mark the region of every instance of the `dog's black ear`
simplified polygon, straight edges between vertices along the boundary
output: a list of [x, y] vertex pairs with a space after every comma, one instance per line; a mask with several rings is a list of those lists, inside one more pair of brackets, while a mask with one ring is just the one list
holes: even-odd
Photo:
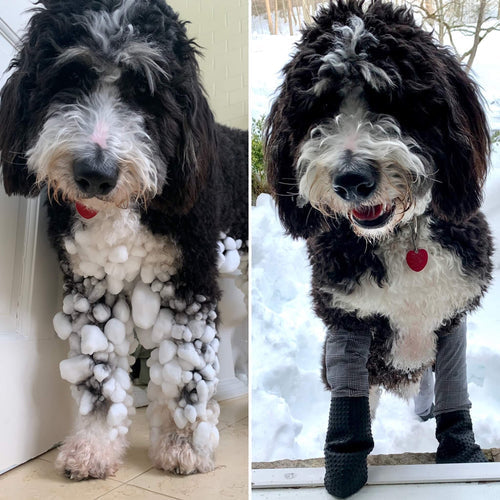
[[[278, 208], [280, 218], [288, 234], [296, 238], [300, 237], [307, 238], [318, 232], [324, 219], [321, 213], [300, 198], [295, 165], [299, 152], [299, 145], [307, 133], [307, 128], [306, 120], [301, 120], [297, 110], [303, 109], [307, 111], [307, 102], [299, 103], [297, 95], [290, 95], [286, 79], [281, 88], [280, 95], [274, 102], [265, 124], [264, 131], [264, 150], [268, 181]], [[303, 97], [307, 99], [304, 92]]]
[[[176, 210], [185, 213], [190, 210], [195, 203], [199, 194], [207, 180], [211, 177], [210, 173], [216, 160], [217, 145], [214, 115], [210, 108], [202, 86], [199, 82], [199, 75], [192, 82], [184, 98], [184, 117], [180, 132], [180, 140], [177, 147], [177, 157], [180, 161], [171, 172], [170, 179], [181, 185], [182, 189], [176, 192]], [[170, 187], [168, 196], [172, 196], [172, 185]]]
[[436, 215], [446, 220], [459, 222], [467, 219], [479, 209], [482, 201], [482, 189], [487, 173], [490, 149], [490, 136], [479, 90], [477, 86], [460, 66], [456, 60], [446, 53], [444, 63], [440, 69], [446, 78], [442, 86], [444, 92], [441, 109], [444, 122], [440, 128], [442, 146], [435, 155], [436, 171], [432, 197], [432, 209]]
[[200, 192], [211, 177], [211, 172], [217, 156], [216, 124], [203, 87], [200, 82], [199, 68], [196, 59], [198, 53], [193, 42], [186, 39], [183, 31], [180, 35], [181, 42], [177, 50], [177, 61], [170, 61], [169, 68], [173, 75], [172, 79], [164, 89], [162, 98], [165, 111], [160, 118], [160, 147], [167, 166], [166, 181], [162, 192], [153, 199], [153, 206], [161, 206], [168, 211], [178, 213], [187, 213], [197, 201]]
[[39, 188], [36, 184], [35, 174], [28, 172], [26, 154], [28, 143], [28, 134], [30, 118], [28, 112], [32, 91], [28, 56], [24, 47], [17, 58], [13, 60], [10, 66], [14, 71], [9, 78], [0, 93], [0, 163], [4, 187], [7, 194], [18, 194], [26, 196], [36, 196], [39, 192]]

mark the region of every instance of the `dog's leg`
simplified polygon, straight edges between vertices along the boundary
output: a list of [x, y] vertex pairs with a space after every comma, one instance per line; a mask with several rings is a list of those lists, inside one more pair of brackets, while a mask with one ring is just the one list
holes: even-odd
[[459, 463], [486, 462], [487, 460], [480, 448], [475, 442], [469, 410], [471, 406], [468, 395], [466, 365], [466, 321], [465, 319], [452, 331], [439, 335], [436, 363], [435, 402], [436, 428], [436, 437], [439, 442], [436, 457], [436, 463]]
[[360, 325], [359, 330], [351, 331], [340, 329], [329, 332], [326, 341], [325, 355], [326, 377], [332, 391], [330, 413], [325, 448], [325, 487], [330, 494], [342, 498], [348, 497], [357, 491], [367, 482], [367, 466], [366, 459], [374, 445], [371, 433], [368, 372], [366, 365], [368, 359], [371, 341], [371, 332]]
[[220, 366], [217, 357], [219, 341], [216, 335], [216, 326], [214, 322], [217, 316], [215, 302], [209, 302], [204, 296], [196, 295], [191, 300], [179, 299], [171, 299], [168, 307], [164, 307], [160, 312], [158, 328], [162, 330], [163, 334], [153, 331], [153, 336], [159, 347], [153, 351], [149, 361], [151, 378], [148, 388], [148, 395], [151, 401], [148, 411], [151, 429], [150, 457], [157, 468], [181, 474], [189, 474], [197, 472], [207, 472], [214, 469], [214, 452], [219, 440], [217, 427], [219, 412], [219, 405], [213, 398], [218, 380], [217, 375]]
[[126, 436], [130, 422], [129, 418], [134, 412], [129, 373], [129, 352], [135, 349], [129, 307], [123, 297], [117, 298], [111, 295], [101, 296], [98, 301], [93, 301], [101, 288], [97, 282], [83, 288], [85, 281], [76, 285], [76, 289], [64, 298], [63, 311], [54, 318], [55, 330], [61, 338], [69, 338], [70, 348], [69, 358], [60, 364], [61, 376], [71, 383], [72, 395], [78, 404], [79, 412], [73, 434], [64, 440], [56, 460], [56, 468], [71, 479], [104, 478], [114, 474], [119, 466], [127, 445]]

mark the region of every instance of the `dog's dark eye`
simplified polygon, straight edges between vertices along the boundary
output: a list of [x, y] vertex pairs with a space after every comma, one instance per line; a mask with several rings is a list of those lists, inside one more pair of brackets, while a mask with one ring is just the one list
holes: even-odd
[[145, 76], [139, 73], [131, 71], [126, 71], [120, 80], [120, 87], [122, 94], [133, 101], [137, 101], [141, 104], [148, 104], [146, 103], [154, 98], [154, 92], [150, 87], [149, 83], [145, 77]]
[[67, 75], [65, 84], [72, 85], [78, 86], [81, 82], [82, 78], [82, 74], [76, 71], [72, 71], [69, 75]]
[[97, 75], [95, 71], [82, 63], [77, 62], [73, 62], [62, 67], [52, 75], [52, 84], [54, 92], [61, 92], [75, 89], [79, 89], [83, 90], [88, 89], [97, 78]]
[[149, 95], [152, 93], [146, 83], [138, 83], [136, 87], [135, 88], [136, 93], [140, 95]]
[[147, 79], [142, 75], [137, 74], [133, 74], [131, 77], [132, 82], [131, 91], [141, 98], [145, 98], [152, 97], [154, 94]]
[[323, 134], [322, 133], [321, 129], [317, 127], [316, 127], [311, 130], [310, 135], [311, 139], [317, 139], [321, 138]]

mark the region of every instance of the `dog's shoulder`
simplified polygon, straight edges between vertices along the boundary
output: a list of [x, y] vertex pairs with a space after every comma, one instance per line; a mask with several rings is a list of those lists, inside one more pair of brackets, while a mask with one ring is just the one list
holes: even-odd
[[324, 285], [348, 294], [360, 285], [362, 279], [367, 276], [381, 287], [386, 277], [386, 270], [380, 257], [377, 253], [378, 245], [369, 243], [364, 239], [357, 236], [352, 230], [347, 220], [343, 219], [332, 219], [328, 225], [328, 230], [309, 238], [307, 242], [309, 257], [312, 266], [313, 282]]
[[432, 240], [437, 242], [443, 247], [455, 254], [460, 258], [464, 271], [472, 276], [479, 275], [484, 282], [489, 282], [491, 278], [492, 266], [491, 257], [493, 253], [493, 242], [491, 232], [485, 216], [482, 212], [478, 212], [467, 220], [458, 224], [453, 223], [436, 218], [431, 219], [429, 228]]

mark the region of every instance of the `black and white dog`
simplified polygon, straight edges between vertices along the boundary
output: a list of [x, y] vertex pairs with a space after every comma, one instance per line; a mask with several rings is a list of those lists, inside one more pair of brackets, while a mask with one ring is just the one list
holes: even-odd
[[14, 70], [1, 93], [0, 142], [3, 181], [6, 193], [33, 196], [46, 189], [48, 194], [49, 235], [58, 253], [64, 276], [64, 308], [53, 320], [58, 337], [70, 340], [69, 358], [61, 363], [61, 375], [72, 384], [72, 393], [80, 408], [75, 433], [64, 441], [57, 460], [57, 468], [73, 479], [103, 478], [115, 472], [126, 447], [126, 435], [134, 409], [130, 388], [129, 365], [138, 342], [151, 349], [148, 417], [151, 425], [151, 459], [158, 468], [183, 474], [213, 470], [213, 454], [218, 442], [218, 405], [214, 399], [218, 369], [217, 302], [220, 297], [217, 269], [234, 270], [247, 237], [247, 133], [215, 124], [199, 79], [196, 44], [186, 36], [185, 24], [163, 0], [42, 0], [31, 19], [19, 53], [10, 66]]
[[432, 35], [419, 28], [410, 11], [379, 1], [338, 0], [322, 8], [311, 25], [306, 28], [290, 62], [284, 68], [284, 80], [268, 117], [265, 141], [268, 173], [282, 222], [291, 236], [306, 238], [312, 269], [312, 288], [315, 310], [328, 329], [324, 353], [324, 378], [333, 395], [325, 450], [326, 464], [325, 485], [330, 493], [345, 498], [366, 483], [366, 457], [373, 447], [369, 408], [374, 413], [380, 386], [407, 397], [416, 393], [423, 372], [434, 365], [436, 374], [435, 411], [437, 424], [438, 462], [485, 461], [485, 457], [475, 443], [470, 419], [465, 366], [465, 314], [477, 307], [490, 281], [492, 244], [487, 223], [479, 210], [490, 145], [488, 131], [477, 88], [448, 50], [435, 44]]

